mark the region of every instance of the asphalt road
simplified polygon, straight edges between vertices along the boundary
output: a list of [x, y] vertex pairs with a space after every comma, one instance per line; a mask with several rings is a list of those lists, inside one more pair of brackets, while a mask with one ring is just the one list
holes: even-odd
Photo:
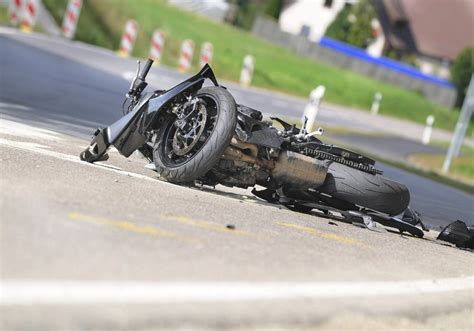
[[[295, 213], [257, 200], [247, 191], [218, 187], [214, 190], [176, 186], [157, 180], [154, 172], [144, 169], [144, 161], [134, 155], [128, 160], [112, 151], [109, 162], [92, 165], [79, 161], [77, 155], [84, 147], [92, 128], [118, 119], [122, 92], [129, 86], [121, 76], [121, 67], [130, 66], [131, 61], [116, 58], [113, 54], [71, 43], [21, 35], [0, 33], [0, 139], [1, 237], [0, 329], [150, 329], [191, 328], [224, 329], [300, 328], [323, 329], [473, 329], [474, 275], [472, 253], [435, 242], [433, 230], [422, 240], [380, 228], [380, 232], [367, 231], [349, 224], [313, 215]], [[428, 222], [434, 227], [448, 220], [442, 214], [472, 215], [472, 198], [463, 193], [387, 166], [386, 175], [410, 185], [415, 207], [433, 210]], [[265, 92], [230, 88], [240, 102], [259, 98]], [[177, 79], [171, 69], [159, 69], [155, 75], [167, 86]]]

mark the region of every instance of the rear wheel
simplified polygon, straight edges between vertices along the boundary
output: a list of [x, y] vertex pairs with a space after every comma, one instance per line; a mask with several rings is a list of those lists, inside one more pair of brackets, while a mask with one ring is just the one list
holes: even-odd
[[225, 89], [218, 87], [207, 87], [199, 90], [196, 95], [197, 100], [195, 108], [191, 114], [181, 121], [174, 117], [167, 118], [161, 126], [159, 143], [154, 147], [153, 157], [156, 168], [161, 177], [171, 182], [178, 183], [190, 182], [202, 176], [210, 170], [222, 155], [229, 144], [230, 140], [234, 133], [236, 124], [236, 104], [231, 94]]
[[334, 162], [329, 165], [327, 176], [323, 185], [317, 189], [319, 192], [327, 194], [335, 198], [355, 204], [359, 206], [371, 209], [391, 215], [397, 215], [403, 212], [408, 206], [410, 199], [410, 195], [406, 186], [379, 175], [374, 175]]

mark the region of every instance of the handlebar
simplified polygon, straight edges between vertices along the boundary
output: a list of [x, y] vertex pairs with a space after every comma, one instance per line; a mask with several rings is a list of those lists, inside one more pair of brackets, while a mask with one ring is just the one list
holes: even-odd
[[152, 59], [148, 59], [141, 73], [140, 74], [139, 79], [142, 79], [140, 80], [144, 81], [154, 61]]
[[137, 73], [131, 84], [130, 88], [126, 96], [128, 98], [131, 96], [139, 97], [140, 96], [142, 91], [146, 88], [147, 84], [145, 80], [146, 77], [154, 61], [152, 59], [148, 59], [142, 71], [140, 73], [140, 61], [137, 61], [138, 63]]

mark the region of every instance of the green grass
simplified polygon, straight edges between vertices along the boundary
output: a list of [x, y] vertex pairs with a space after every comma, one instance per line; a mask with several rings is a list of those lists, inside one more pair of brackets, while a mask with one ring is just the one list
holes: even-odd
[[[430, 145], [448, 149], [450, 146], [450, 142], [439, 141], [437, 140], [432, 140], [430, 143]], [[474, 155], [474, 148], [465, 144], [464, 143], [461, 147], [461, 154], [465, 154]]]
[[[469, 146], [463, 145], [461, 151], [461, 155], [453, 160], [450, 168], [449, 175], [460, 180], [464, 180], [473, 185], [474, 185], [474, 148]], [[418, 154], [410, 156], [410, 162], [419, 167], [423, 168], [423, 169], [440, 173], [446, 156], [445, 154]], [[437, 141], [431, 143], [441, 147], [448, 147], [449, 144], [442, 142], [435, 142]]]
[[[449, 175], [454, 178], [461, 180], [474, 185], [474, 155], [464, 155], [458, 157], [454, 159], [451, 165]], [[445, 155], [437, 154], [417, 154], [410, 157], [410, 162], [423, 169], [434, 172], [439, 173], [441, 172], [442, 166], [445, 159]]]
[[[0, 6], [0, 26], [5, 26], [12, 27], [12, 26], [9, 20], [7, 7], [4, 7]], [[45, 33], [45, 31], [40, 25], [36, 24], [36, 25], [33, 29], [33, 31], [41, 33]]]
[[0, 26], [4, 26], [9, 25], [8, 15], [7, 8], [5, 7], [0, 7]]
[[[187, 38], [194, 40], [196, 47], [192, 71], [198, 70], [198, 55], [200, 45], [205, 41], [211, 41], [215, 48], [213, 67], [218, 77], [234, 81], [238, 80], [244, 55], [253, 54], [257, 61], [252, 85], [306, 97], [315, 86], [322, 84], [326, 86], [326, 101], [369, 110], [375, 92], [380, 91], [384, 95], [380, 110], [381, 114], [408, 119], [423, 124], [430, 113], [436, 117], [435, 127], [452, 130], [457, 119], [458, 112], [429, 102], [422, 95], [354, 73], [312, 61], [284, 48], [276, 46], [256, 37], [249, 33], [230, 26], [217, 23], [205, 18], [170, 6], [159, 0], [85, 0], [77, 31], [77, 39], [112, 49], [117, 49], [126, 20], [133, 18], [139, 22], [139, 32], [133, 55], [145, 59], [148, 55], [152, 33], [156, 29], [162, 29], [167, 35], [163, 57], [163, 64], [176, 67], [181, 41]], [[58, 22], [62, 21], [67, 0], [43, 0], [44, 4], [48, 7]]]
[[[83, 4], [76, 32], [76, 39], [84, 41], [92, 44], [101, 46], [106, 48], [113, 49], [119, 44], [120, 38], [120, 32], [116, 31], [111, 31], [108, 25], [103, 20], [94, 7], [94, 2], [85, 0]], [[62, 22], [67, 6], [68, 0], [44, 0], [43, 3], [47, 8], [55, 19], [58, 24], [62, 26]]]

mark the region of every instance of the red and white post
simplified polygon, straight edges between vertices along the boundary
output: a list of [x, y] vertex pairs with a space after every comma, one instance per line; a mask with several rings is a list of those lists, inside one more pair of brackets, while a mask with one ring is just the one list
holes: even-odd
[[200, 66], [202, 67], [206, 64], [210, 64], [212, 63], [213, 55], [213, 45], [209, 42], [204, 42], [201, 48], [200, 59]]
[[120, 46], [118, 51], [118, 55], [122, 57], [129, 57], [132, 51], [138, 31], [138, 25], [136, 21], [134, 20], [128, 20], [125, 26], [125, 30], [121, 40]]
[[9, 2], [8, 11], [8, 15], [11, 26], [12, 25], [16, 26], [19, 22], [21, 18], [22, 10], [22, 5], [23, 5], [25, 1], [23, 0], [10, 0]]
[[192, 64], [192, 60], [194, 49], [194, 43], [191, 39], [187, 39], [182, 42], [179, 61], [178, 66], [178, 71], [183, 72], [185, 72], [189, 70]]
[[252, 79], [255, 63], [255, 58], [251, 55], [247, 55], [244, 57], [243, 66], [241, 72], [240, 78], [240, 82], [242, 86], [246, 87], [250, 86]]
[[155, 30], [153, 34], [150, 51], [149, 58], [151, 58], [154, 62], [154, 64], [158, 65], [161, 61], [162, 54], [165, 40], [165, 35], [162, 31], [156, 30]]
[[75, 33], [80, 13], [82, 6], [82, 0], [70, 0], [68, 6], [68, 7], [63, 20], [62, 32], [64, 37], [70, 39], [74, 38]]
[[27, 33], [31, 32], [35, 25], [38, 14], [38, 0], [25, 0], [25, 2], [22, 8], [21, 15], [21, 22], [20, 27], [23, 32], [27, 32]]

